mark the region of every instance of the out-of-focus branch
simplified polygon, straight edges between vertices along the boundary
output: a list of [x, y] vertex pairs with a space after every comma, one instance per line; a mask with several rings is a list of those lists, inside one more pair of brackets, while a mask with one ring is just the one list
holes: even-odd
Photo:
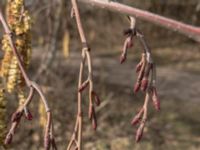
[[53, 22], [51, 21], [49, 17], [49, 22], [53, 23], [51, 31], [50, 31], [51, 33], [49, 38], [50, 40], [47, 46], [48, 51], [47, 52], [42, 61], [42, 63], [39, 68], [37, 73], [36, 74], [35, 79], [37, 80], [42, 73], [51, 66], [52, 63], [56, 55], [57, 50], [58, 46], [58, 37], [61, 25], [62, 19], [62, 13], [64, 8], [63, 4], [64, 2], [63, 0], [59, 0], [51, 3], [56, 3], [57, 7], [55, 8], [57, 8], [55, 12], [51, 12], [52, 6], [47, 9], [50, 9], [50, 13], [54, 13], [54, 18]]
[[158, 25], [180, 33], [187, 36], [192, 39], [198, 42], [200, 42], [200, 28], [180, 22], [175, 20], [164, 17], [147, 11], [139, 9], [116, 2], [108, 0], [78, 0], [80, 1], [90, 5], [95, 6], [113, 11], [118, 12], [122, 14], [126, 14], [130, 16], [134, 16], [136, 18], [150, 22]]

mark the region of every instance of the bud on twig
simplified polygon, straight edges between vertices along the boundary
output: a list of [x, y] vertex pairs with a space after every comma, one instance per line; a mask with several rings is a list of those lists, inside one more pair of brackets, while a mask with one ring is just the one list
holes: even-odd
[[122, 54], [120, 58], [120, 62], [121, 64], [125, 62], [126, 58], [126, 54]]
[[142, 115], [144, 111], [144, 109], [142, 107], [139, 112], [137, 114], [133, 119], [131, 123], [133, 126], [137, 125], [141, 120]]
[[134, 93], [137, 93], [139, 91], [141, 84], [140, 82], [136, 82], [134, 86]]
[[139, 142], [141, 139], [143, 135], [144, 125], [144, 124], [143, 122], [137, 130], [135, 138], [136, 142]]
[[4, 142], [5, 145], [7, 145], [11, 144], [13, 136], [10, 132], [6, 137], [5, 141]]
[[81, 92], [89, 85], [89, 80], [86, 81], [80, 86], [78, 91]]
[[[139, 68], [139, 73], [137, 79], [137, 81], [134, 86], [134, 93], [137, 93], [139, 90], [141, 86], [141, 82], [144, 76], [144, 72], [146, 63], [144, 62], [140, 63], [142, 64], [140, 70]], [[144, 82], [143, 85], [144, 87]]]
[[160, 100], [159, 100], [156, 88], [153, 88], [152, 93], [152, 100], [155, 108], [158, 112], [160, 109]]
[[21, 118], [23, 113], [20, 111], [15, 111], [17, 112], [13, 113], [11, 120], [13, 122], [18, 122]]
[[124, 35], [127, 35], [126, 39], [124, 43], [122, 53], [120, 57], [120, 62], [121, 64], [125, 62], [127, 53], [127, 50], [133, 46], [134, 45], [133, 42], [133, 38], [134, 34], [133, 29], [127, 29], [124, 31]]
[[99, 96], [95, 93], [97, 92], [92, 91], [92, 95], [94, 99], [97, 106], [99, 106], [101, 103]]
[[141, 85], [141, 89], [142, 91], [146, 91], [146, 90], [148, 86], [148, 78], [144, 77], [142, 80]]
[[136, 73], [139, 73], [142, 67], [143, 63], [141, 62], [139, 62], [136, 67]]
[[96, 114], [97, 113], [93, 112], [93, 116], [92, 123], [93, 129], [96, 130], [97, 128], [97, 121]]
[[133, 37], [131, 35], [129, 38], [128, 36], [126, 43], [126, 47], [129, 48], [133, 47]]

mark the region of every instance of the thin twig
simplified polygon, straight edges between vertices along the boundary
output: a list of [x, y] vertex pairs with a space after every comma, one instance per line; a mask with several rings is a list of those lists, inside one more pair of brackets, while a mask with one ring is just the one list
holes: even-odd
[[[84, 32], [81, 20], [80, 15], [79, 9], [77, 4], [77, 0], [71, 0], [72, 6], [72, 10], [74, 18], [75, 17], [78, 30], [82, 44], [82, 58], [80, 66], [79, 78], [78, 87], [78, 108], [77, 117], [73, 134], [68, 145], [67, 150], [70, 150], [74, 143], [76, 150], [81, 150], [82, 148], [82, 93], [85, 88], [89, 85], [89, 118], [91, 119], [93, 126], [94, 129], [96, 129], [97, 125], [95, 112], [94, 107], [94, 100], [99, 101], [97, 102], [99, 105], [100, 101], [96, 93], [94, 92], [93, 87], [93, 78], [92, 62], [91, 58], [90, 49], [87, 43], [86, 37]], [[85, 61], [87, 61], [88, 72], [88, 76], [86, 80], [84, 82], [83, 79], [83, 74], [85, 65]]]
[[[62, 13], [64, 8], [63, 4], [64, 2], [63, 0], [59, 0], [58, 2], [54, 1], [54, 3], [52, 4], [56, 5], [56, 9], [57, 8], [55, 12], [53, 12], [54, 14], [54, 21], [53, 28], [48, 31], [52, 33], [50, 34], [49, 35], [50, 41], [47, 42], [50, 42], [47, 46], [48, 51], [47, 52], [45, 56], [43, 58], [42, 63], [39, 68], [35, 76], [35, 80], [37, 80], [44, 71], [50, 67], [52, 63], [56, 56], [58, 45], [58, 37], [62, 21]], [[50, 16], [47, 17], [50, 19]], [[51, 9], [52, 5], [49, 9]], [[52, 13], [51, 10], [50, 11], [50, 13]], [[51, 22], [50, 20], [49, 22]]]

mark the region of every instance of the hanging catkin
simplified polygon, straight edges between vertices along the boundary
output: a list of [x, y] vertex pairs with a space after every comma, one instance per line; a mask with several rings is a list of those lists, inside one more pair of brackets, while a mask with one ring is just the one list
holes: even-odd
[[[27, 11], [25, 10], [24, 5], [24, 0], [8, 0], [7, 2], [6, 15], [7, 22], [10, 29], [12, 33], [13, 40], [22, 61], [25, 68], [26, 70], [27, 68], [29, 63], [31, 51], [31, 36], [30, 32], [31, 28], [31, 19]], [[0, 75], [5, 84], [3, 85], [4, 89], [10, 93], [17, 92], [18, 97], [19, 101], [19, 105], [22, 105], [25, 101], [26, 100], [24, 90], [23, 92], [24, 86], [24, 80], [22, 76], [21, 72], [19, 68], [17, 59], [14, 55], [9, 41], [9, 35], [5, 34], [2, 40], [2, 44], [3, 58], [1, 62], [1, 69]], [[2, 145], [5, 138], [6, 126], [5, 118], [6, 112], [6, 104], [7, 102], [4, 97], [4, 93], [2, 89], [0, 89], [0, 145]]]
[[[44, 105], [41, 99], [40, 98], [38, 105], [39, 120], [39, 124], [42, 128], [43, 130], [44, 128], [45, 130], [47, 121], [46, 116], [46, 110]], [[44, 87], [42, 88], [44, 93], [48, 92], [46, 91], [48, 90]]]
[[4, 91], [1, 87], [0, 92], [0, 145], [3, 145], [7, 130], [6, 129], [6, 105], [7, 101], [5, 99], [4, 95]]
[[19, 106], [22, 106], [25, 102], [26, 101], [26, 97], [24, 92], [21, 88], [19, 91], [18, 89], [18, 96], [19, 102]]
[[46, 116], [45, 118], [46, 115], [45, 108], [41, 100], [40, 100], [38, 108], [39, 112], [39, 120], [40, 118], [39, 122], [41, 127], [43, 127], [43, 129], [45, 129], [46, 123]]
[[[24, 67], [27, 68], [29, 63], [31, 51], [31, 37], [30, 33], [31, 25], [31, 19], [28, 13], [24, 8], [24, 0], [9, 0], [7, 6], [7, 21], [10, 28], [15, 38], [14, 42], [23, 62]], [[7, 35], [4, 35], [2, 42], [2, 48], [4, 52], [4, 57], [2, 61], [1, 72], [1, 76], [5, 78], [7, 82], [7, 88], [6, 86], [7, 91], [11, 93], [12, 92], [20, 87], [23, 87], [24, 83], [24, 80], [20, 71], [16, 57], [13, 55], [12, 50], [9, 43]]]

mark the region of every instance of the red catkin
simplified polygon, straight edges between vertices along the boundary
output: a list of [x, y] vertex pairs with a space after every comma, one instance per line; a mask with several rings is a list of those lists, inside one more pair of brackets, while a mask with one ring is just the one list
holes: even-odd
[[99, 97], [96, 93], [96, 91], [95, 93], [93, 90], [92, 95], [97, 106], [99, 106], [101, 103], [101, 101]]
[[93, 112], [93, 116], [92, 123], [93, 129], [96, 130], [97, 128], [97, 121], [96, 114], [97, 113]]
[[138, 124], [141, 120], [142, 112], [143, 114], [144, 110], [142, 107], [139, 112], [138, 111], [137, 115], [134, 115], [136, 116], [132, 119], [131, 124], [134, 126]]
[[129, 38], [128, 36], [126, 43], [127, 41], [126, 46], [127, 44], [127, 48], [129, 48], [133, 47], [134, 43], [133, 45], [133, 37], [131, 35]]
[[29, 110], [27, 110], [27, 112], [25, 114], [25, 118], [30, 121], [33, 119], [33, 115], [31, 114]]
[[135, 138], [136, 142], [139, 142], [141, 139], [143, 135], [144, 125], [144, 124], [143, 122], [137, 130]]
[[5, 145], [7, 145], [11, 144], [13, 136], [12, 134], [8, 134], [4, 142]]
[[153, 104], [156, 110], [159, 111], [160, 109], [160, 100], [159, 100], [156, 88], [153, 88], [152, 93], [152, 98]]
[[146, 90], [148, 86], [148, 78], [144, 77], [141, 82], [141, 89], [142, 91], [146, 91]]
[[11, 120], [13, 122], [18, 122], [21, 118], [23, 113], [21, 112], [17, 112], [13, 113]]
[[120, 57], [120, 62], [121, 64], [125, 62], [126, 58], [126, 57], [123, 53]]
[[79, 88], [78, 91], [81, 92], [89, 85], [89, 81], [88, 80], [82, 84]]
[[140, 82], [136, 82], [134, 86], [134, 93], [137, 93], [139, 91], [141, 84]]
[[142, 67], [143, 63], [141, 62], [139, 62], [136, 67], [136, 73], [139, 73]]

